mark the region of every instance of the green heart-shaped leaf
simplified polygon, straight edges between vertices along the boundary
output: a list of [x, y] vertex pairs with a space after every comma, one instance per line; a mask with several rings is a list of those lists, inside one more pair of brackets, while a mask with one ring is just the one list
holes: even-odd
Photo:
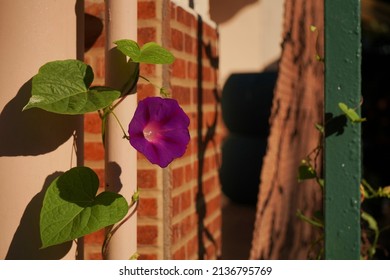
[[155, 42], [151, 42], [144, 44], [141, 49], [136, 41], [130, 40], [125, 39], [123, 40], [119, 40], [114, 42], [117, 46], [117, 47], [122, 53], [131, 58], [132, 61], [138, 63], [161, 64], [169, 64], [173, 63], [174, 59], [175, 59], [171, 52], [170, 52], [156, 43]]
[[120, 92], [111, 88], [103, 87], [90, 87], [94, 77], [92, 69], [90, 66], [80, 61], [69, 59], [71, 60], [54, 61], [47, 63], [40, 68], [38, 74], [33, 77], [32, 82], [32, 95], [28, 103], [23, 110], [35, 107], [43, 109], [47, 111], [62, 114], [82, 114], [95, 111], [107, 107], [120, 96]]
[[156, 43], [154, 42], [151, 42], [144, 44], [141, 49], [141, 54], [140, 61], [145, 63], [158, 64], [169, 64], [173, 63], [175, 58], [174, 57], [170, 52]]
[[95, 172], [87, 167], [75, 167], [56, 178], [50, 185], [47, 190], [43, 201], [43, 205], [40, 215], [40, 231], [43, 248], [61, 243], [78, 238], [120, 221], [128, 213], [128, 204], [124, 197], [118, 194], [110, 192], [103, 192], [96, 196], [98, 190], [99, 182], [98, 178]]
[[138, 43], [132, 40], [122, 39], [123, 40], [118, 40], [114, 42], [117, 46], [117, 49], [130, 58], [131, 58], [131, 60], [135, 62], [139, 62], [140, 54], [141, 56], [141, 51], [139, 46]]
[[298, 180], [299, 182], [310, 179], [316, 178], [317, 175], [315, 170], [314, 169], [306, 160], [302, 160], [302, 161], [298, 169]]
[[349, 119], [353, 122], [355, 123], [367, 121], [366, 120], [365, 118], [360, 118], [360, 117], [356, 112], [354, 109], [350, 108], [345, 104], [343, 103], [339, 103], [338, 105], [341, 110], [345, 113], [348, 118]]

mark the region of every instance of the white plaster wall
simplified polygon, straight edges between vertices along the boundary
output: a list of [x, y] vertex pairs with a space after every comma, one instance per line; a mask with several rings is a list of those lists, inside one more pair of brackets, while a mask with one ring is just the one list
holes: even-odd
[[211, 19], [216, 21], [219, 27], [220, 39], [220, 74], [219, 81], [222, 86], [231, 73], [252, 72], [259, 72], [279, 58], [281, 51], [280, 46], [282, 31], [284, 0], [246, 0], [239, 2], [242, 4], [240, 8], [235, 0], [209, 0], [214, 3], [210, 9], [211, 15]]
[[32, 109], [22, 112], [23, 107], [31, 95], [31, 86], [28, 81], [37, 73], [40, 66], [52, 60], [76, 58], [76, 0], [36, 0], [32, 1], [18, 0], [7, 1], [1, 0], [0, 19], [0, 40], [2, 44], [0, 55], [0, 82], [2, 89], [0, 96], [0, 192], [0, 212], [1, 218], [0, 259], [48, 259], [55, 258], [75, 259], [75, 245], [67, 244], [40, 250], [39, 223], [39, 213], [45, 189], [54, 177], [76, 165], [77, 160], [73, 146], [74, 140], [72, 134], [76, 132], [81, 140], [82, 117], [61, 116], [45, 112], [39, 109]]

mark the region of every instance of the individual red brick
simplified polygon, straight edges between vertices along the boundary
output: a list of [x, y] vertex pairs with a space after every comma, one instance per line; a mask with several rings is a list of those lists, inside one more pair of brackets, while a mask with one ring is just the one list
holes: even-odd
[[148, 78], [155, 76], [156, 72], [156, 65], [152, 64], [141, 63], [140, 66], [140, 74]]
[[178, 51], [182, 51], [184, 48], [184, 36], [182, 32], [183, 31], [178, 30], [174, 28], [171, 28], [171, 40], [172, 48], [178, 50]]
[[171, 91], [172, 98], [176, 99], [181, 105], [189, 105], [191, 102], [191, 92], [190, 88], [181, 86], [172, 86]]
[[186, 244], [186, 252], [187, 258], [191, 258], [192, 255], [196, 255], [198, 251], [198, 238], [196, 234], [194, 237], [189, 240]]
[[186, 258], [186, 254], [185, 247], [183, 246], [181, 247], [174, 252], [173, 251], [172, 258], [172, 259], [177, 260], [185, 260]]
[[194, 201], [192, 199], [191, 190], [190, 190], [183, 192], [180, 197], [181, 202], [180, 206], [180, 210], [183, 211], [191, 207], [191, 206]]
[[[214, 91], [216, 89], [212, 88], [203, 87], [201, 90], [202, 98], [202, 105], [204, 105], [215, 104], [216, 102]], [[197, 88], [193, 88], [193, 102], [196, 103], [198, 102], [199, 98], [199, 93]]]
[[210, 38], [208, 39], [213, 39], [213, 41], [217, 39], [217, 33], [215, 29], [209, 25], [207, 23], [203, 22], [203, 34], [204, 36]]
[[181, 7], [177, 7], [176, 11], [177, 13], [176, 17], [177, 21], [189, 27], [193, 27], [192, 26], [194, 22], [193, 19], [193, 15], [192, 15], [186, 11]]
[[143, 84], [141, 83], [137, 85], [137, 91], [138, 95], [137, 96], [138, 100], [141, 100], [147, 97], [151, 96], [155, 96], [156, 90], [155, 86], [154, 86], [151, 84]]
[[[203, 173], [205, 174], [209, 172], [210, 170], [209, 157], [205, 157], [203, 160]], [[207, 182], [209, 181], [205, 181], [205, 183]]]
[[157, 215], [157, 211], [158, 207], [157, 203], [157, 199], [153, 198], [145, 198], [141, 197], [139, 201], [138, 210], [137, 212], [138, 216], [143, 217], [156, 217]]
[[155, 42], [157, 38], [156, 35], [156, 28], [154, 27], [142, 27], [138, 28], [138, 38], [137, 40], [138, 42], [141, 46], [148, 42], [152, 42], [151, 41]]
[[221, 197], [218, 195], [207, 202], [207, 213], [206, 215], [208, 216], [215, 212], [215, 211], [219, 211], [221, 208]]
[[105, 229], [102, 229], [98, 231], [90, 234], [85, 235], [84, 238], [84, 242], [90, 244], [103, 244], [104, 239], [105, 235]]
[[187, 151], [188, 149], [188, 155], [187, 152], [186, 150], [186, 156], [197, 156], [198, 148], [197, 137], [192, 137], [190, 141], [190, 146], [189, 144]]
[[[189, 129], [192, 130], [196, 130], [197, 128], [198, 121], [198, 117], [197, 113], [193, 112], [191, 113], [187, 113], [187, 114], [190, 119], [190, 124]], [[197, 94], [193, 93], [192, 96], [194, 100], [194, 97], [193, 96]]]
[[186, 78], [186, 64], [185, 60], [177, 58], [172, 65], [172, 76], [176, 78]]
[[185, 52], [189, 54], [193, 54], [194, 52], [194, 43], [195, 39], [190, 35], [189, 34], [185, 34], [184, 37], [184, 46], [185, 46], [184, 48]]
[[[216, 248], [214, 244], [210, 243], [210, 244], [206, 246], [206, 257], [205, 259], [207, 260], [211, 260], [216, 258]], [[206, 236], [205, 238], [207, 238]]]
[[172, 174], [173, 184], [173, 188], [176, 188], [182, 186], [184, 181], [184, 171], [183, 167], [181, 167], [173, 169]]
[[171, 12], [170, 10], [171, 20], [175, 20], [176, 18], [176, 8], [177, 8], [175, 4], [171, 3], [171, 8], [170, 6]]
[[157, 171], [154, 169], [149, 170], [149, 169], [144, 170], [140, 169], [138, 170], [137, 171], [137, 183], [141, 190], [142, 189], [147, 189], [156, 188], [157, 184]]
[[209, 194], [213, 189], [218, 187], [218, 186], [215, 181], [215, 178], [213, 177], [212, 177], [208, 178], [209, 179], [203, 181], [203, 191], [205, 195]]
[[156, 17], [156, 7], [155, 2], [151, 1], [138, 1], [137, 14], [138, 12], [138, 19], [152, 19]]
[[137, 230], [137, 241], [139, 245], [155, 245], [157, 242], [158, 233], [158, 229], [156, 225], [138, 225]]
[[189, 164], [185, 166], [185, 182], [187, 183], [196, 178], [197, 174], [194, 173], [193, 165]]
[[181, 196], [179, 195], [172, 197], [172, 217], [174, 217], [180, 213], [181, 211]]
[[197, 28], [198, 22], [197, 18], [194, 16], [190, 14], [189, 15], [189, 19], [188, 19], [190, 22], [190, 26], [192, 29]]
[[215, 121], [215, 119], [217, 114], [214, 110], [212, 111], [204, 112], [203, 115], [203, 126], [205, 127], [213, 125], [213, 124]]
[[192, 230], [196, 229], [196, 224], [195, 226], [194, 220], [192, 216], [187, 216], [180, 222], [180, 226], [181, 234], [182, 236], [186, 236], [187, 234], [191, 233]]
[[84, 159], [93, 161], [104, 160], [104, 148], [102, 143], [89, 142], [84, 144]]
[[84, 114], [84, 132], [98, 134], [102, 133], [101, 132], [101, 124], [102, 124], [100, 116], [96, 113], [86, 113], [88, 114]]
[[220, 231], [221, 229], [222, 219], [223, 218], [219, 215], [207, 224], [206, 225], [210, 232], [214, 233]]
[[190, 61], [186, 63], [188, 64], [187, 65], [188, 77], [189, 78], [193, 80], [197, 80], [198, 76], [198, 68], [196, 63]]
[[206, 88], [202, 90], [202, 103], [205, 104], [215, 104], [216, 100], [215, 101], [214, 89], [206, 89]]
[[184, 155], [183, 154], [183, 158], [186, 157], [190, 157], [195, 154], [197, 150], [196, 146], [194, 139], [191, 138]]
[[207, 66], [204, 66], [202, 69], [202, 77], [204, 81], [212, 81], [212, 79], [211, 68]]

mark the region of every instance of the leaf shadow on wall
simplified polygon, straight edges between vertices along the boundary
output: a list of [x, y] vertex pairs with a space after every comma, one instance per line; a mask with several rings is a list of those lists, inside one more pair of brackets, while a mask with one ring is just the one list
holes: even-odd
[[45, 154], [55, 150], [73, 136], [79, 123], [80, 119], [78, 116], [59, 115], [42, 110], [34, 108], [25, 111], [21, 111], [27, 103], [31, 95], [31, 87], [32, 81], [30, 78], [20, 89], [14, 98], [6, 104], [0, 115], [0, 129], [1, 133], [0, 140], [0, 157], [5, 156], [24, 156]]
[[198, 170], [197, 179], [198, 187], [196, 195], [196, 213], [198, 217], [197, 231], [198, 235], [198, 260], [204, 260], [207, 255], [206, 244], [205, 239], [212, 243], [217, 253], [216, 258], [220, 259], [218, 243], [209, 228], [206, 226], [207, 206], [205, 194], [203, 190], [204, 178], [205, 157], [209, 144], [214, 144], [215, 149], [215, 138], [218, 121], [220, 98], [216, 80], [214, 81], [215, 87], [212, 91], [213, 97], [215, 101], [214, 106], [215, 106], [213, 119], [210, 124], [207, 124], [205, 134], [201, 133], [204, 131], [204, 116], [203, 107], [204, 103], [203, 98], [205, 94], [203, 82], [203, 71], [204, 67], [203, 60], [203, 54], [204, 52], [211, 67], [214, 71], [217, 71], [219, 62], [219, 56], [212, 53], [212, 47], [211, 43], [207, 44], [204, 42], [203, 29], [203, 20], [201, 16], [198, 16], [197, 27], [197, 136], [197, 150]]
[[93, 15], [86, 13], [85, 12], [84, 17], [85, 32], [84, 34], [85, 38], [84, 39], [84, 51], [86, 52], [93, 47], [93, 46], [99, 38], [101, 35], [103, 31], [103, 23], [101, 19]]
[[6, 256], [6, 259], [15, 260], [42, 260], [61, 259], [68, 253], [72, 245], [72, 241], [67, 242], [62, 244], [40, 249], [42, 245], [40, 237], [40, 231], [39, 227], [40, 217], [40, 210], [42, 207], [44, 196], [47, 189], [50, 184], [54, 179], [62, 174], [62, 172], [55, 172], [47, 177], [40, 192], [35, 195], [28, 204], [21, 218], [20, 223], [15, 233]]
[[[210, 9], [210, 15], [213, 21], [214, 21], [218, 24], [224, 23], [230, 20], [231, 19], [238, 13], [247, 6], [254, 4], [262, 0], [242, 0], [238, 1], [234, 0], [211, 0], [209, 1]], [[223, 7], [223, 9], [220, 8]]]
[[110, 181], [106, 183], [106, 188], [107, 190], [115, 193], [119, 193], [123, 186], [120, 176], [121, 176], [122, 170], [120, 166], [117, 162], [111, 161], [107, 163], [105, 167], [106, 175], [107, 179], [106, 180], [107, 182], [109, 177]]

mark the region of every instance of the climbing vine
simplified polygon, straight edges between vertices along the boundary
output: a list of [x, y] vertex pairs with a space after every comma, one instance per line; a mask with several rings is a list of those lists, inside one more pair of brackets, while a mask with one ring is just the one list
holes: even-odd
[[[23, 110], [38, 108], [57, 114], [78, 115], [98, 111], [102, 121], [102, 138], [103, 144], [107, 116], [112, 114], [123, 132], [123, 138], [137, 150], [145, 155], [149, 161], [162, 167], [166, 167], [171, 162], [184, 154], [190, 138], [188, 129], [189, 119], [176, 100], [169, 98], [169, 92], [164, 88], [160, 88], [160, 97], [148, 97], [140, 101], [126, 131], [115, 113], [116, 106], [134, 90], [140, 77], [149, 82], [149, 80], [139, 74], [139, 63], [158, 64], [171, 64], [174, 60], [174, 56], [166, 49], [153, 42], [146, 43], [141, 47], [134, 41], [125, 39], [114, 42], [121, 53], [128, 57], [130, 63], [134, 64], [135, 71], [129, 74], [129, 78], [122, 89], [118, 89], [104, 86], [92, 86], [94, 75], [92, 68], [83, 62], [73, 59], [49, 62], [42, 66], [39, 71], [32, 79], [32, 95]], [[122, 224], [134, 215], [138, 205], [139, 195], [136, 191], [129, 202], [121, 195], [117, 193], [106, 191], [97, 194], [99, 183], [98, 176], [92, 169], [82, 166], [72, 168], [53, 180], [46, 191], [40, 215], [40, 234], [43, 248], [73, 240], [111, 225], [115, 225], [106, 235], [102, 248], [103, 258], [106, 257], [108, 244], [118, 228]]]
[[[323, 141], [331, 127], [341, 125], [337, 121], [340, 117], [348, 121], [353, 125], [360, 123], [365, 122], [367, 118], [363, 118], [358, 114], [357, 110], [362, 104], [362, 102], [353, 108], [350, 108], [347, 104], [340, 102], [338, 105], [341, 115], [325, 119], [325, 125], [315, 124], [316, 128], [322, 136], [317, 146], [302, 159], [298, 169], [298, 181], [314, 180], [323, 193], [325, 184], [322, 174], [318, 173], [317, 160], [323, 150]], [[380, 234], [386, 230], [390, 229], [390, 224], [380, 229], [377, 220], [374, 216], [363, 210], [362, 209], [360, 214], [361, 222], [361, 259], [373, 259], [379, 247], [379, 240]], [[325, 228], [323, 210], [316, 210], [310, 217], [305, 215], [298, 209], [296, 213], [298, 218], [316, 228], [320, 231], [319, 237], [313, 241], [308, 253], [309, 258], [320, 259], [324, 258], [324, 247], [323, 245], [324, 237], [323, 229]], [[390, 186], [382, 187], [373, 187], [363, 178], [360, 185], [360, 190], [361, 196], [360, 203], [376, 198], [383, 198], [390, 199]], [[320, 62], [324, 62], [324, 58], [316, 53], [316, 60]], [[313, 32], [319, 32], [315, 26], [311, 26], [310, 29]], [[336, 127], [340, 132], [344, 129], [341, 127]], [[342, 125], [346, 125], [345, 121]]]

